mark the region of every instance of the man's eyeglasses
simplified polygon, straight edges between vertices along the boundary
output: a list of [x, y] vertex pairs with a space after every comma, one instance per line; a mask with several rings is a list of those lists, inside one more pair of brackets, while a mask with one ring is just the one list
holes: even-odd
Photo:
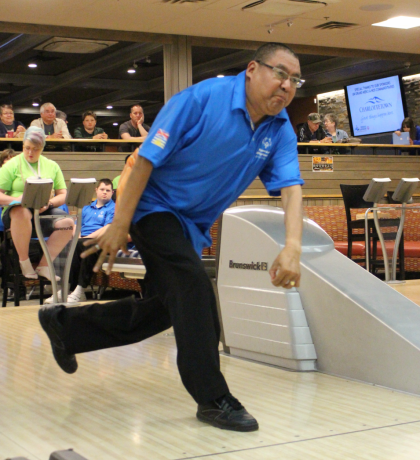
[[256, 60], [256, 62], [271, 69], [274, 73], [275, 77], [281, 81], [285, 81], [290, 78], [291, 85], [296, 88], [301, 88], [305, 81], [306, 80], [300, 79], [302, 78], [292, 76], [283, 70], [277, 67], [274, 67], [259, 60]]

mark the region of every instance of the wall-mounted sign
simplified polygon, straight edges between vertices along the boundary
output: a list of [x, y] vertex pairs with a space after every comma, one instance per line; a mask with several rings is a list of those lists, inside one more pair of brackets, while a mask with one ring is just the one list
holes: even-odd
[[333, 161], [333, 157], [331, 156], [312, 156], [312, 171], [315, 172], [333, 172], [334, 170]]

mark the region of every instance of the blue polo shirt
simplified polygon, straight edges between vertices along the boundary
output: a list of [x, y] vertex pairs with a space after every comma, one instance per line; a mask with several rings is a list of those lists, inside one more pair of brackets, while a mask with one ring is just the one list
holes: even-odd
[[297, 139], [285, 109], [276, 116], [267, 117], [255, 130], [246, 108], [245, 83], [245, 71], [235, 77], [213, 78], [189, 87], [171, 98], [158, 115], [139, 153], [153, 164], [154, 169], [133, 217], [133, 223], [150, 213], [169, 211], [176, 215], [182, 224], [186, 237], [190, 239], [199, 255], [204, 247], [212, 245], [208, 230], [221, 213], [259, 176], [270, 195], [279, 197], [281, 188], [304, 183], [300, 176], [297, 152]]
[[103, 206], [99, 208], [96, 207], [98, 201], [96, 200], [90, 204], [84, 207], [82, 213], [82, 217], [81, 236], [83, 237], [89, 235], [95, 231], [99, 229], [112, 222], [114, 216], [115, 208], [115, 202], [111, 200]]

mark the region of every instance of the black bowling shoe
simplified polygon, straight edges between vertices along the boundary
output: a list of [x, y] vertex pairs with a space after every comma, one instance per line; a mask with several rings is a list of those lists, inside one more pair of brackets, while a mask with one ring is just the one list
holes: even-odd
[[78, 367], [75, 355], [73, 354], [69, 354], [66, 350], [62, 340], [63, 334], [62, 327], [57, 318], [58, 313], [62, 310], [62, 306], [56, 305], [58, 306], [46, 307], [41, 307], [38, 314], [40, 323], [50, 340], [52, 348], [53, 355], [57, 363], [63, 371], [69, 374], [75, 373]]
[[247, 412], [240, 402], [229, 393], [222, 397], [203, 405], [198, 405], [197, 417], [199, 420], [221, 429], [244, 432], [255, 431], [259, 428], [258, 423], [254, 417]]

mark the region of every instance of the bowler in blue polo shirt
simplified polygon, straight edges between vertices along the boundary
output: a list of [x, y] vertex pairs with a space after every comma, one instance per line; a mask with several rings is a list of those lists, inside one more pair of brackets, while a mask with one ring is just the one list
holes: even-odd
[[215, 295], [200, 258], [202, 249], [210, 244], [209, 229], [218, 216], [259, 176], [271, 196], [281, 195], [285, 213], [286, 239], [284, 249], [275, 257], [269, 272], [273, 285], [288, 288], [299, 285], [302, 223], [302, 197], [296, 138], [285, 109], [292, 101], [298, 88], [303, 84], [298, 57], [288, 46], [276, 43], [267, 43], [258, 49], [244, 72], [235, 77], [209, 79], [185, 89], [171, 99], [159, 113], [139, 153], [117, 205], [114, 221], [105, 234], [90, 241], [91, 247], [84, 255], [102, 250], [94, 270], [99, 268], [108, 254], [111, 268], [118, 249], [126, 249], [127, 233], [131, 235], [147, 269], [148, 283], [148, 297], [142, 300], [131, 298], [77, 308], [58, 306], [48, 310], [43, 308], [39, 314], [41, 324], [51, 341], [55, 360], [66, 373], [73, 373], [78, 369], [75, 354], [138, 342], [173, 327], [178, 351], [177, 362], [183, 385], [198, 404], [196, 416], [201, 421], [222, 429], [237, 431], [256, 431], [259, 423], [230, 392], [220, 368], [218, 347], [220, 330]]
[[[74, 252], [70, 274], [70, 290], [72, 291], [67, 298], [67, 303], [76, 303], [86, 301], [85, 290], [88, 286], [93, 274], [93, 268], [97, 260], [97, 254], [93, 254], [86, 258], [82, 259], [81, 255], [85, 248], [83, 243], [89, 239], [96, 238], [105, 233], [114, 218], [115, 204], [112, 199], [113, 189], [112, 182], [109, 178], [100, 179], [96, 192], [97, 199], [90, 204], [84, 207], [82, 211], [82, 221], [80, 238]], [[46, 299], [47, 304], [53, 303], [53, 297]], [[59, 301], [61, 301], [61, 289], [58, 293]]]

